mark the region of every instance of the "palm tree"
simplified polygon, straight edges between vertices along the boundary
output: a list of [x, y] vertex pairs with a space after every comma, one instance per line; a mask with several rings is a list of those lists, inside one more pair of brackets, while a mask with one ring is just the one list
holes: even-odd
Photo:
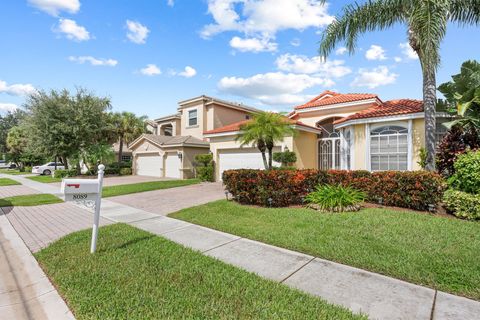
[[463, 25], [478, 25], [480, 21], [480, 6], [478, 0], [370, 0], [363, 4], [353, 4], [346, 6], [343, 10], [343, 15], [327, 27], [323, 34], [320, 46], [320, 54], [325, 58], [335, 47], [340, 41], [344, 41], [348, 50], [352, 55], [356, 46], [356, 41], [359, 35], [368, 31], [383, 30], [392, 27], [399, 22], [407, 26], [408, 32], [408, 40], [411, 47], [418, 55], [422, 69], [423, 81], [423, 99], [425, 114], [425, 139], [427, 155], [426, 162], [426, 169], [431, 171], [435, 170], [435, 121], [436, 99], [436, 72], [440, 64], [440, 45], [446, 33], [448, 23], [453, 22]]
[[[241, 126], [241, 133], [237, 138], [241, 143], [242, 146], [252, 144], [258, 148], [261, 153], [265, 168], [268, 170], [272, 169], [273, 149], [276, 142], [282, 141], [286, 135], [293, 135], [297, 132], [295, 130], [287, 118], [283, 115], [278, 113], [264, 112], [258, 112], [253, 115], [252, 119]], [[266, 151], [268, 151], [268, 163], [266, 156]]]
[[128, 112], [123, 112], [121, 113], [116, 113], [112, 114], [113, 131], [116, 139], [119, 143], [118, 162], [122, 161], [123, 148], [124, 144], [128, 144], [137, 138], [142, 134], [146, 132], [145, 124], [146, 116], [137, 117], [134, 113]]

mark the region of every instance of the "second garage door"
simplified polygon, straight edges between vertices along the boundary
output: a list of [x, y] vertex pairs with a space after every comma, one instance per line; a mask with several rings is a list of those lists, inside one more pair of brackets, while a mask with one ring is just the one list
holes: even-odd
[[[239, 150], [239, 149], [224, 151], [220, 151], [219, 156], [219, 170], [220, 178], [222, 177], [223, 171], [227, 170], [240, 169], [265, 169], [265, 168], [261, 154], [258, 149], [250, 148]], [[277, 152], [281, 151], [280, 148], [274, 148], [273, 152]], [[273, 162], [274, 167], [280, 164]]]
[[136, 162], [136, 175], [146, 176], [161, 177], [162, 175], [162, 170], [163, 164], [162, 157], [158, 155], [138, 155]]
[[177, 153], [171, 153], [167, 155], [165, 163], [165, 177], [174, 178], [180, 178], [180, 175], [181, 161]]

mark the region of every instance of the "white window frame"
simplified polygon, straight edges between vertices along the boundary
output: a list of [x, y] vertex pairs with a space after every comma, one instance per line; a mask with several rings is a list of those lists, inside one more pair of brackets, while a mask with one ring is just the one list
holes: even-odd
[[413, 120], [409, 119], [408, 121], [404, 121], [386, 122], [370, 124], [365, 124], [366, 158], [366, 166], [370, 172], [372, 171], [371, 162], [371, 131], [372, 131], [381, 127], [390, 126], [399, 126], [407, 129], [407, 169], [408, 171], [412, 170], [413, 141], [412, 137], [413, 131]]
[[[191, 108], [186, 110], [186, 124], [187, 128], [190, 127], [194, 127], [198, 126], [199, 115], [198, 108]], [[196, 120], [195, 124], [190, 124], [190, 113], [195, 111], [196, 113]]]
[[[353, 127], [348, 127], [350, 128], [345, 128], [340, 130], [341, 144], [341, 159], [340, 157], [341, 165], [341, 169], [344, 170], [353, 170], [354, 166], [354, 131]], [[347, 150], [349, 149], [350, 157], [350, 166], [348, 166]], [[348, 132], [350, 135], [350, 146], [346, 138]]]

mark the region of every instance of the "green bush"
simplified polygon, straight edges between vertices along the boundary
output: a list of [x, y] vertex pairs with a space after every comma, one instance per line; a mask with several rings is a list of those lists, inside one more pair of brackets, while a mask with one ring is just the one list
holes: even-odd
[[455, 189], [469, 193], [477, 194], [480, 193], [480, 151], [469, 151], [465, 153], [458, 156], [454, 164], [455, 172], [448, 180], [449, 185]]
[[207, 181], [211, 182], [214, 181], [214, 176], [213, 155], [211, 154], [199, 154], [195, 156], [196, 177], [202, 181]]
[[472, 194], [452, 189], [448, 189], [444, 194], [443, 200], [446, 208], [456, 216], [460, 218], [471, 220], [476, 220], [480, 219], [480, 194]]
[[318, 185], [313, 193], [309, 193], [305, 198], [306, 203], [307, 201], [309, 207], [319, 210], [319, 211], [330, 212], [359, 211], [360, 207], [360, 203], [364, 201], [366, 197], [365, 193], [350, 187], [346, 187], [339, 185]]
[[131, 175], [132, 173], [132, 169], [130, 168], [122, 168], [119, 170], [119, 174], [123, 176], [124, 175]]
[[77, 175], [77, 171], [74, 169], [69, 169], [65, 170], [55, 170], [53, 173], [53, 177], [56, 178], [61, 178], [72, 177]]
[[30, 166], [26, 166], [24, 167], [23, 168], [24, 172], [31, 173], [32, 171], [32, 167]]
[[277, 152], [273, 153], [273, 160], [282, 164], [282, 167], [287, 167], [293, 164], [297, 161], [297, 157], [295, 152], [289, 151], [286, 151], [282, 152]]

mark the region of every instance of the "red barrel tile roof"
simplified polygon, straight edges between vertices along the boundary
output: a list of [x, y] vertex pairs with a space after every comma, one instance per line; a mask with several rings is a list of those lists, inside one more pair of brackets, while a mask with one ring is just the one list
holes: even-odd
[[[232, 124], [226, 125], [226, 126], [207, 131], [204, 132], [204, 134], [214, 134], [230, 132], [240, 131], [241, 126], [253, 120], [244, 120]], [[289, 122], [293, 125], [302, 126], [308, 128], [320, 130], [318, 128], [311, 126], [305, 124], [299, 121], [286, 118], [287, 121]]]
[[302, 105], [297, 106], [294, 108], [295, 110], [316, 107], [331, 105], [342, 103], [345, 103], [357, 101], [372, 99], [377, 98], [380, 102], [380, 100], [376, 94], [356, 93], [351, 93], [343, 94], [331, 91], [325, 91], [319, 95], [306, 103]]

